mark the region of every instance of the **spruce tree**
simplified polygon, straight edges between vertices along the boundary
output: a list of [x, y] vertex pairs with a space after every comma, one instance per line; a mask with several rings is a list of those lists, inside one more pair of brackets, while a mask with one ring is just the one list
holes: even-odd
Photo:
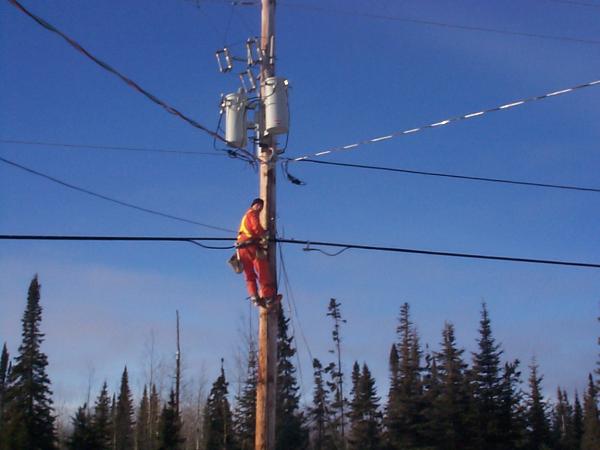
[[425, 363], [422, 380], [423, 392], [423, 412], [424, 422], [421, 429], [424, 445], [429, 446], [435, 446], [440, 440], [442, 429], [439, 417], [439, 411], [436, 404], [441, 392], [441, 386], [438, 368], [438, 364], [436, 359], [429, 350], [427, 345], [424, 358]]
[[98, 446], [93, 427], [90, 415], [88, 413], [88, 408], [86, 403], [77, 410], [75, 415], [72, 419], [73, 431], [68, 441], [68, 446], [69, 450], [96, 450]]
[[158, 447], [159, 427], [160, 411], [160, 400], [159, 395], [157, 391], [156, 385], [152, 382], [149, 400], [149, 415], [148, 424], [150, 440], [150, 450], [156, 450]]
[[229, 402], [227, 398], [228, 392], [228, 383], [226, 380], [223, 365], [223, 360], [221, 360], [221, 371], [219, 376], [213, 384], [205, 406], [204, 417], [204, 429], [205, 449], [224, 450], [232, 450], [236, 449], [235, 441], [232, 426], [232, 417]]
[[399, 340], [397, 347], [397, 367], [391, 369], [397, 372], [396, 379], [392, 379], [385, 420], [386, 428], [386, 445], [394, 450], [421, 446], [424, 437], [422, 431], [425, 424], [420, 361], [421, 353], [418, 336], [410, 318], [410, 309], [408, 303], [404, 303], [401, 308], [397, 333]]
[[600, 425], [598, 413], [598, 394], [591, 374], [588, 375], [588, 387], [584, 396], [583, 413], [583, 433], [581, 443], [581, 450], [596, 450], [600, 448]]
[[529, 388], [530, 388], [529, 397], [527, 403], [528, 442], [528, 447], [534, 450], [542, 449], [549, 444], [549, 427], [546, 409], [546, 405], [542, 393], [541, 381], [543, 377], [538, 375], [538, 366], [534, 359], [530, 367]]
[[149, 411], [149, 399], [146, 385], [144, 385], [143, 393], [138, 410], [136, 425], [136, 450], [152, 450], [151, 443], [151, 435], [149, 429], [149, 422], [150, 416]]
[[347, 401], [344, 395], [344, 389], [343, 385], [344, 377], [341, 360], [341, 324], [346, 322], [341, 315], [340, 303], [335, 299], [331, 298], [328, 307], [327, 315], [333, 319], [333, 324], [332, 337], [334, 349], [329, 351], [336, 356], [336, 360], [328, 365], [326, 370], [330, 376], [329, 389], [332, 395], [331, 402], [331, 411], [333, 415], [335, 430], [333, 430], [333, 435], [339, 435], [339, 447], [344, 449], [346, 440], [345, 431], [345, 424], [346, 420], [345, 413], [345, 406]]
[[128, 381], [128, 376], [127, 367], [125, 367], [121, 379], [120, 391], [117, 402], [116, 409], [114, 426], [115, 442], [115, 450], [131, 450], [134, 445], [134, 417], [133, 402]]
[[437, 414], [437, 424], [439, 432], [437, 442], [442, 447], [446, 449], [461, 449], [466, 447], [468, 435], [466, 431], [465, 421], [468, 405], [467, 393], [465, 391], [464, 373], [467, 366], [462, 359], [464, 350], [457, 348], [453, 324], [446, 322], [442, 334], [441, 352], [437, 354], [437, 371], [439, 378], [439, 395], [433, 401], [434, 408]]
[[315, 450], [333, 450], [335, 447], [330, 432], [331, 419], [330, 414], [329, 395], [325, 385], [323, 365], [316, 357], [313, 361], [313, 369], [314, 385], [312, 405], [308, 408], [308, 418], [312, 428], [311, 435], [311, 448]]
[[9, 354], [7, 348], [6, 343], [4, 343], [1, 356], [0, 357], [0, 449], [2, 448], [4, 424], [5, 398], [8, 379], [10, 372]]
[[500, 384], [500, 410], [498, 411], [499, 429], [499, 444], [505, 448], [518, 449], [524, 447], [526, 439], [525, 437], [526, 427], [525, 409], [522, 402], [523, 394], [520, 388], [521, 382], [521, 373], [519, 370], [520, 360], [513, 360], [515, 361], [505, 363]]
[[276, 450], [285, 450], [305, 449], [308, 443], [308, 433], [306, 429], [304, 416], [299, 407], [300, 394], [294, 365], [292, 359], [296, 353], [293, 343], [293, 336], [288, 336], [288, 328], [289, 320], [284, 316], [282, 308], [278, 306], [278, 312], [277, 363], [276, 413]]
[[176, 395], [173, 389], [171, 389], [168, 403], [163, 408], [160, 419], [159, 436], [159, 450], [177, 450], [182, 448], [182, 445], [185, 441], [181, 434], [181, 429], [182, 425], [180, 416], [178, 411]]
[[575, 392], [574, 404], [573, 409], [573, 434], [574, 444], [573, 448], [580, 449], [584, 430], [583, 429], [583, 410], [580, 402], [578, 393]]
[[350, 426], [349, 445], [349, 449], [354, 450], [379, 450], [381, 447], [381, 414], [379, 410], [379, 403], [380, 399], [377, 395], [375, 386], [375, 382], [366, 364], [363, 364], [361, 373], [357, 361], [355, 363], [352, 374], [353, 387], [351, 395]]
[[257, 355], [254, 343], [251, 339], [249, 346], [246, 377], [240, 393], [236, 398], [236, 406], [234, 412], [234, 428], [240, 450], [253, 450], [255, 446], [256, 409], [257, 371]]
[[108, 450], [112, 449], [112, 435], [113, 437], [111, 415], [110, 398], [108, 392], [106, 380], [105, 381], [97, 398], [95, 404], [92, 422], [93, 426], [94, 434], [96, 438], [99, 450]]
[[501, 390], [500, 358], [502, 351], [492, 335], [491, 324], [486, 304], [483, 302], [480, 323], [478, 345], [478, 352], [473, 354], [473, 364], [470, 376], [474, 406], [474, 417], [470, 417], [476, 427], [475, 434], [477, 447], [489, 449], [503, 449], [503, 439], [500, 433], [500, 421], [499, 412], [501, 408], [500, 400]]
[[558, 450], [568, 450], [575, 447], [573, 431], [573, 409], [568, 400], [566, 392], [559, 387], [557, 390], [557, 400], [553, 410], [551, 432], [552, 436], [551, 440], [554, 447]]
[[42, 308], [40, 304], [40, 285], [36, 274], [29, 286], [26, 308], [22, 320], [22, 342], [9, 377], [5, 397], [6, 406], [3, 425], [8, 448], [14, 449], [42, 450], [55, 448], [56, 444], [55, 426], [49, 378], [46, 372], [46, 368], [48, 364], [47, 357], [41, 350], [41, 345], [44, 339], [44, 334], [40, 332], [40, 323], [42, 319]]

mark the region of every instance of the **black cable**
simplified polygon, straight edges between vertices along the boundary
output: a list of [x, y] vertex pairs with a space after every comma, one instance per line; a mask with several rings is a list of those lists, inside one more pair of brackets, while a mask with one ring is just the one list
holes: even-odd
[[196, 155], [209, 156], [217, 156], [221, 157], [226, 155], [213, 152], [206, 152], [187, 150], [160, 148], [136, 147], [110, 146], [104, 145], [75, 144], [71, 143], [65, 143], [34, 141], [14, 140], [0, 139], [0, 143], [22, 145], [59, 147], [63, 148], [78, 149], [107, 150], [160, 153]]
[[592, 3], [588, 3], [579, 1], [567, 0], [545, 0], [551, 2], [564, 4], [568, 4], [587, 7], [600, 8], [600, 4]]
[[600, 188], [594, 188], [577, 186], [563, 185], [504, 179], [480, 177], [445, 173], [420, 171], [405, 169], [377, 166], [332, 162], [310, 159], [302, 159], [295, 162], [306, 162], [325, 165], [372, 170], [412, 174], [446, 178], [498, 183], [529, 186], [568, 190], [582, 191], [600, 193]]
[[[600, 264], [594, 263], [576, 262], [556, 260], [527, 258], [504, 256], [449, 252], [392, 247], [375, 246], [355, 244], [350, 244], [330, 242], [310, 241], [277, 238], [271, 241], [278, 243], [301, 245], [311, 245], [364, 250], [439, 256], [500, 261], [565, 266], [591, 268], [600, 269]], [[236, 238], [181, 237], [165, 237], [113, 236], [74, 236], [22, 235], [0, 235], [0, 240], [46, 240], [57, 241], [61, 240], [68, 241], [177, 241], [181, 242], [200, 241], [235, 241]]]
[[391, 247], [374, 246], [328, 242], [302, 241], [293, 239], [277, 239], [277, 242], [307, 246], [312, 245], [342, 248], [378, 251], [416, 254], [464, 258], [492, 260], [541, 264], [557, 265], [581, 267], [596, 268], [600, 269], [600, 264], [592, 263], [574, 262], [555, 260], [524, 258], [504, 256], [488, 255], [450, 252], [436, 251]]
[[216, 230], [230, 232], [234, 232], [234, 230], [211, 225], [188, 219], [176, 216], [151, 209], [139, 206], [97, 193], [84, 188], [79, 187], [45, 174], [29, 168], [17, 163], [4, 158], [0, 156], [0, 162], [10, 165], [32, 174], [46, 179], [71, 189], [114, 203], [140, 211], [167, 218]]
[[499, 34], [533, 38], [571, 42], [598, 45], [600, 41], [596, 40], [573, 38], [564, 36], [560, 36], [520, 32], [491, 28], [463, 25], [434, 21], [395, 16], [337, 9], [288, 2], [279, 2], [280, 6], [316, 11], [321, 12], [365, 17], [375, 19], [403, 22], [431, 26], [468, 31], [485, 32]]
[[224, 138], [218, 135], [218, 134], [185, 115], [147, 91], [131, 79], [125, 76], [109, 65], [95, 57], [78, 43], [46, 21], [32, 13], [25, 8], [16, 0], [7, 0], [13, 5], [27, 15], [44, 28], [59, 35], [73, 47], [105, 70], [115, 75], [128, 85], [139, 92], [151, 101], [165, 109], [168, 112], [182, 119], [193, 126], [224, 142]]

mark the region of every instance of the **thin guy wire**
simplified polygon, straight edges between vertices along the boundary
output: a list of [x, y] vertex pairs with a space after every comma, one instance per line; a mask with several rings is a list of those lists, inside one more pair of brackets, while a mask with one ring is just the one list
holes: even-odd
[[568, 88], [552, 92], [542, 95], [526, 98], [521, 100], [515, 101], [496, 107], [467, 114], [460, 116], [451, 117], [444, 120], [414, 128], [393, 132], [387, 135], [369, 139], [367, 139], [343, 146], [332, 147], [318, 152], [303, 156], [294, 158], [289, 158], [288, 161], [295, 162], [313, 157], [321, 157], [335, 152], [353, 150], [360, 146], [386, 141], [397, 137], [409, 135], [456, 122], [471, 119], [495, 112], [507, 110], [524, 104], [550, 98], [594, 86], [600, 84], [600, 80], [596, 80], [587, 83], [581, 84]]
[[286, 289], [286, 293], [288, 296], [298, 322], [298, 325], [302, 339], [305, 345], [311, 361], [313, 360], [313, 356], [309, 345], [300, 322], [300, 320], [294, 295], [284, 259], [283, 249], [281, 243], [278, 243], [282, 272], [283, 272]]
[[104, 200], [147, 213], [167, 218], [216, 230], [230, 232], [234, 232], [234, 230], [211, 225], [165, 213], [126, 202], [94, 192], [66, 182], [53, 177], [4, 158], [0, 156], [0, 162], [13, 166], [29, 173], [46, 179], [70, 189], [90, 195]]
[[306, 162], [318, 164], [361, 169], [392, 172], [437, 177], [441, 177], [474, 181], [488, 182], [538, 187], [558, 189], [569, 190], [582, 191], [600, 193], [600, 188], [595, 188], [576, 186], [552, 184], [533, 182], [505, 179], [479, 177], [463, 175], [444, 173], [420, 171], [406, 169], [367, 165], [343, 163], [327, 161], [323, 161], [310, 159], [304, 159], [299, 162]]
[[483, 32], [506, 35], [534, 38], [549, 40], [562, 41], [578, 43], [598, 45], [600, 41], [589, 39], [572, 38], [567, 36], [561, 36], [522, 32], [483, 27], [454, 24], [429, 20], [415, 19], [404, 17], [345, 10], [334, 9], [288, 2], [280, 2], [281, 6], [299, 9], [311, 10], [320, 12], [340, 14], [365, 17], [374, 19], [403, 22], [452, 29], [467, 31]]
[[600, 8], [600, 4], [589, 3], [577, 1], [569, 0], [545, 0], [554, 3], [567, 4], [581, 6], [597, 8]]
[[138, 152], [164, 153], [175, 154], [197, 155], [208, 156], [217, 156], [221, 157], [226, 156], [224, 153], [210, 152], [202, 152], [198, 151], [174, 149], [160, 148], [136, 147], [111, 146], [105, 145], [99, 145], [81, 144], [49, 142], [0, 139], [0, 143], [11, 144], [37, 146], [45, 146], [66, 148], [73, 149], [111, 150]]
[[13, 5], [27, 15], [44, 28], [57, 34], [61, 37], [74, 48], [83, 54], [105, 70], [115, 75], [128, 85], [156, 104], [160, 106], [168, 112], [182, 119], [194, 127], [203, 131], [215, 138], [225, 142], [225, 139], [213, 131], [202, 125], [156, 97], [129, 78], [125, 76], [109, 65], [94, 56], [74, 40], [43, 19], [37, 16], [26, 9], [16, 0], [7, 0]]
[[[499, 261], [579, 267], [600, 269], [600, 264], [594, 263], [576, 262], [545, 259], [539, 259], [492, 255], [449, 252], [392, 247], [376, 246], [330, 242], [325, 242], [277, 238], [271, 241], [278, 243], [301, 245], [315, 245], [342, 248], [346, 247], [353, 249], [399, 253], [418, 254], [423, 255], [452, 257], [470, 259], [492, 260]], [[78, 236], [10, 235], [4, 234], [0, 236], [0, 240], [20, 240], [83, 241], [164, 241], [186, 242], [193, 241], [235, 241], [237, 238], [177, 237], [153, 237], [131, 236]]]

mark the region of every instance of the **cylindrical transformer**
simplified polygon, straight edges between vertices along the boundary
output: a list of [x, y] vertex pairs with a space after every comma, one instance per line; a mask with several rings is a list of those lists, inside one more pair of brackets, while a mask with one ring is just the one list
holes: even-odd
[[289, 117], [287, 91], [287, 80], [280, 77], [273, 77], [265, 79], [264, 97], [265, 119], [265, 129], [268, 134], [275, 135], [287, 133], [289, 128]]
[[242, 148], [246, 147], [247, 137], [246, 106], [247, 100], [245, 93], [241, 92], [227, 94], [224, 98], [223, 105], [225, 113], [225, 139], [228, 144], [234, 147]]

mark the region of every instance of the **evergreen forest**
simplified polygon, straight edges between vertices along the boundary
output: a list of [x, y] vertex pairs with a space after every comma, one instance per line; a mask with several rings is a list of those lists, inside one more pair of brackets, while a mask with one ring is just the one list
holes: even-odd
[[[409, 303], [400, 306], [395, 342], [390, 343], [388, 391], [381, 393], [366, 362], [343, 361], [344, 321], [340, 302], [331, 298], [326, 314], [332, 322], [330, 361], [312, 360], [313, 383], [310, 398], [301, 398], [295, 357], [296, 345], [283, 310], [279, 307], [276, 444], [277, 450], [356, 450], [513, 449], [600, 450], [600, 422], [598, 408], [598, 391], [600, 387], [600, 359], [595, 373], [582, 374], [587, 384], [584, 392], [568, 392], [558, 386], [553, 397], [545, 393], [540, 368], [534, 360], [524, 366], [520, 360], [510, 360], [493, 335], [492, 324], [486, 305], [482, 304], [475, 352], [469, 355], [456, 343], [454, 324], [446, 322], [442, 330], [438, 349], [434, 351], [421, 344], [416, 326], [411, 320]], [[127, 366], [123, 370], [118, 391], [110, 393], [106, 381], [90, 400], [70, 413], [68, 427], [59, 427], [50, 378], [47, 373], [48, 359], [43, 350], [42, 313], [40, 284], [36, 275], [30, 283], [23, 315], [21, 341], [16, 355], [10, 355], [4, 342], [0, 362], [0, 450], [189, 450], [248, 450], [254, 448], [257, 359], [255, 346], [250, 341], [245, 362], [245, 377], [237, 393], [232, 393], [222, 359], [219, 374], [202, 400], [194, 405], [180, 401], [178, 373], [173, 375], [173, 385], [161, 393], [154, 382], [144, 386], [141, 398], [132, 396]]]

